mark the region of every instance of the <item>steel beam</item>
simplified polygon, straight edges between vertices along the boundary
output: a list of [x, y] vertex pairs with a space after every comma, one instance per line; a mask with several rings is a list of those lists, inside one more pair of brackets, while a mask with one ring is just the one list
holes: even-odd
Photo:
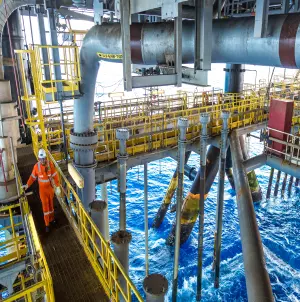
[[232, 155], [234, 172], [234, 179], [236, 187], [237, 197], [238, 212], [242, 245], [243, 256], [245, 272], [247, 292], [248, 301], [274, 301], [269, 276], [265, 266], [265, 262], [262, 244], [259, 232], [254, 208], [250, 189], [246, 172], [243, 166], [243, 158], [240, 141], [237, 132], [233, 131], [230, 137], [230, 146]]
[[139, 88], [157, 86], [176, 85], [178, 80], [176, 74], [171, 74], [169, 75], [163, 75], [143, 76], [136, 76], [132, 77], [132, 88]]
[[131, 91], [132, 89], [131, 63], [131, 57], [130, 36], [130, 0], [121, 0], [121, 24], [122, 46], [123, 75], [124, 83], [124, 89], [127, 91]]
[[175, 63], [176, 81], [176, 86], [181, 88], [182, 84], [182, 4], [178, 2], [178, 15], [175, 19]]
[[245, 170], [247, 173], [252, 171], [266, 164], [267, 157], [266, 154], [262, 154], [248, 159], [243, 161], [243, 163]]
[[194, 66], [194, 70], [209, 70], [211, 69], [212, 47], [212, 30], [213, 8], [213, 1], [209, 0], [195, 0], [195, 9], [196, 13], [195, 28], [195, 49]]
[[255, 21], [254, 30], [254, 38], [262, 38], [266, 37], [267, 33], [268, 25], [268, 18], [269, 4], [269, 0], [257, 0], [256, 3]]

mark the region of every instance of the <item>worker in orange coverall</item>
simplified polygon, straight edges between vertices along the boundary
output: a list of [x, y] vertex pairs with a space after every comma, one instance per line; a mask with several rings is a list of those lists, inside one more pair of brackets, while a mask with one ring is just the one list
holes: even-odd
[[54, 192], [60, 197], [61, 193], [58, 174], [52, 162], [49, 162], [47, 159], [46, 153], [44, 149], [40, 149], [38, 153], [38, 162], [34, 165], [31, 176], [29, 178], [26, 185], [23, 186], [26, 191], [33, 183], [37, 179], [38, 179], [40, 199], [41, 199], [44, 216], [44, 219], [46, 227], [46, 232], [49, 232], [49, 226], [51, 222], [55, 222], [54, 217], [54, 202], [53, 204]]

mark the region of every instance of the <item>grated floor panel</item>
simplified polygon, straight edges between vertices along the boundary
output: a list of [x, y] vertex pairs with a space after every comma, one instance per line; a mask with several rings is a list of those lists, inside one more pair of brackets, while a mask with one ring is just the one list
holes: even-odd
[[[55, 295], [55, 300], [59, 302], [72, 301], [89, 301], [94, 302], [98, 301], [102, 302], [109, 301], [84, 251], [73, 230], [63, 212], [58, 202], [55, 199], [55, 215], [57, 223], [51, 229], [49, 233], [45, 233], [45, 228], [41, 203], [39, 197], [37, 184], [35, 183], [29, 190], [33, 191], [33, 195], [28, 196], [29, 202], [47, 261], [52, 276]], [[36, 161], [35, 157], [30, 146], [26, 146], [18, 149], [18, 165], [23, 182], [25, 184], [29, 176]]]

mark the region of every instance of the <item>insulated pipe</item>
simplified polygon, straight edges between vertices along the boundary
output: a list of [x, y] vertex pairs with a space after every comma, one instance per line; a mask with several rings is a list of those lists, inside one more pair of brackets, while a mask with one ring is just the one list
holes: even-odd
[[[195, 223], [198, 217], [199, 211], [200, 187], [200, 177], [201, 169], [199, 169], [195, 179], [191, 187], [189, 192], [186, 196], [181, 210], [181, 244], [187, 241], [191, 233]], [[218, 171], [218, 159], [220, 151], [216, 146], [210, 145], [207, 152], [206, 171], [205, 176], [206, 180], [205, 187], [205, 199], [212, 185], [216, 175]], [[174, 245], [175, 231], [175, 227], [176, 223], [174, 223], [171, 232], [165, 242], [169, 245]]]
[[243, 166], [243, 158], [240, 141], [236, 131], [233, 131], [230, 138], [230, 145], [233, 159], [234, 177], [237, 194], [237, 201], [242, 247], [243, 257], [245, 272], [247, 292], [248, 301], [274, 301], [269, 276], [265, 266], [265, 262], [262, 244], [259, 232], [254, 208], [246, 172]]
[[[251, 190], [252, 198], [253, 202], [257, 202], [262, 200], [262, 192], [259, 184], [257, 178], [255, 171], [254, 170], [248, 173], [247, 173], [249, 185]], [[244, 136], [240, 136], [239, 138], [241, 146], [242, 153], [243, 155], [244, 161], [248, 159], [249, 157], [245, 140]]]
[[[178, 182], [178, 178], [177, 167], [176, 169], [171, 180], [168, 188], [162, 203], [154, 219], [154, 221], [152, 227], [155, 228], [159, 228], [164, 219], [165, 216], [170, 204], [177, 187]], [[188, 160], [191, 153], [191, 151], [187, 151], [185, 155], [185, 162], [186, 164]], [[190, 168], [191, 170], [194, 168], [191, 168], [185, 164], [184, 169], [184, 173], [186, 176], [186, 169]]]

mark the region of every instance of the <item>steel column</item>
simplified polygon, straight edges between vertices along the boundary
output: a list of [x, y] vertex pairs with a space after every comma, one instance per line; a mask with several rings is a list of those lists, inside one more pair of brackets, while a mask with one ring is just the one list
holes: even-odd
[[196, 16], [195, 25], [195, 51], [194, 66], [194, 70], [211, 70], [212, 50], [212, 30], [213, 8], [213, 1], [209, 0], [201, 1], [203, 0], [196, 0], [195, 3]]
[[180, 224], [182, 201], [183, 195], [184, 173], [185, 156], [186, 142], [186, 133], [188, 126], [188, 119], [181, 117], [178, 120], [179, 135], [178, 142], [178, 182], [177, 195], [176, 218], [176, 224], [175, 247], [174, 260], [173, 277], [172, 300], [173, 302], [177, 300], [178, 276], [179, 261], [180, 247], [180, 242], [181, 222]]
[[175, 62], [175, 71], [177, 75], [177, 87], [181, 87], [182, 83], [182, 3], [178, 3], [178, 15], [175, 19], [175, 51], [176, 55]]
[[287, 173], [285, 173], [282, 185], [281, 192], [281, 196], [283, 199], [285, 191], [286, 187], [287, 179]]
[[269, 276], [265, 266], [265, 262], [262, 244], [258, 228], [250, 189], [246, 173], [242, 163], [243, 163], [243, 158], [240, 141], [237, 132], [233, 131], [230, 137], [230, 145], [233, 159], [234, 179], [236, 187], [237, 197], [238, 212], [242, 245], [243, 256], [245, 272], [247, 292], [248, 301], [274, 301]]
[[277, 197], [278, 193], [280, 179], [281, 175], [281, 171], [279, 170], [278, 170], [276, 181], [274, 191], [274, 196]]
[[148, 245], [148, 168], [147, 164], [148, 163], [144, 164], [144, 218], [145, 238], [145, 272], [146, 278], [149, 274], [149, 264]]
[[255, 21], [254, 32], [254, 38], [265, 38], [267, 34], [268, 24], [268, 18], [269, 4], [269, 0], [257, 0], [256, 3]]
[[266, 197], [268, 199], [270, 198], [272, 185], [274, 173], [274, 168], [271, 168], [269, 180], [267, 192]]
[[214, 254], [215, 258], [214, 259], [214, 263], [213, 267], [215, 268], [215, 280], [214, 284], [215, 288], [219, 288], [220, 264], [221, 249], [222, 229], [223, 208], [224, 202], [224, 188], [225, 170], [227, 150], [228, 128], [228, 121], [230, 116], [230, 112], [226, 111], [222, 111], [221, 116], [222, 120], [221, 143], [220, 149], [221, 149], [220, 155], [219, 170], [218, 193], [217, 207], [216, 222], [217, 222], [215, 234], [215, 242], [214, 246], [215, 250]]
[[[103, 212], [104, 228], [104, 230], [103, 235], [106, 241], [109, 241], [109, 226], [108, 211], [108, 207], [109, 206], [106, 206]], [[107, 205], [108, 205], [108, 200], [107, 187], [107, 183], [103, 183], [100, 185], [101, 189], [101, 199], [106, 202]]]
[[130, 36], [130, 0], [121, 0], [120, 6], [121, 10], [121, 23], [122, 45], [122, 53], [123, 69], [124, 89], [127, 91], [131, 91], [132, 89], [131, 62], [131, 57]]
[[291, 191], [293, 183], [294, 178], [295, 177], [291, 176], [290, 177], [288, 188], [288, 194], [289, 198], [291, 194]]
[[203, 249], [204, 225], [204, 212], [205, 190], [205, 185], [206, 181], [205, 177], [206, 173], [206, 154], [208, 134], [207, 130], [207, 126], [210, 120], [210, 115], [207, 113], [201, 113], [200, 116], [201, 133], [200, 134], [200, 186], [199, 209], [199, 220], [198, 243], [198, 260], [197, 283], [197, 289], [196, 300], [199, 301], [201, 300], [202, 281]]

